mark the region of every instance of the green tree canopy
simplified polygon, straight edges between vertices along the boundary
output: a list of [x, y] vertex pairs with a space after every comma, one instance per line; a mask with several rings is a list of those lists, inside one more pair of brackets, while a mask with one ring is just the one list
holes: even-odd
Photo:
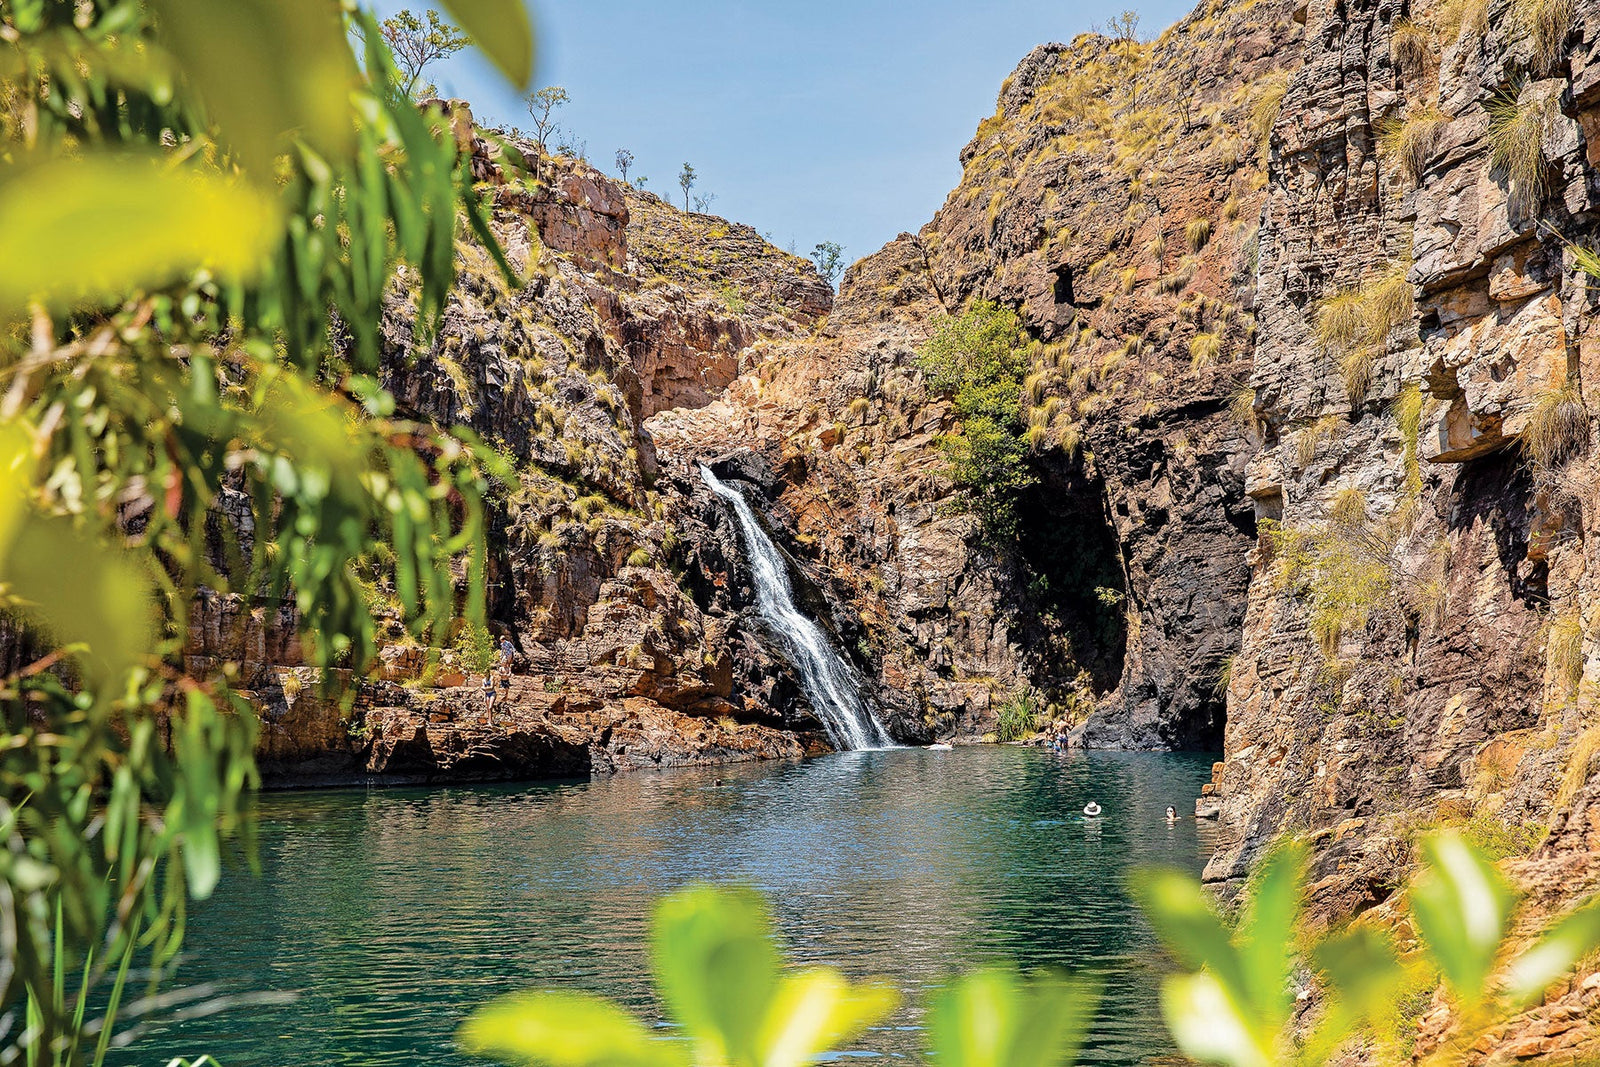
[[1028, 367], [1021, 322], [1015, 312], [990, 302], [978, 302], [961, 315], [942, 320], [918, 355], [930, 388], [950, 395], [961, 426], [958, 431], [942, 436], [938, 444], [945, 456], [949, 476], [962, 491], [964, 502], [979, 520], [984, 537], [996, 543], [1008, 543], [1017, 537], [1017, 500], [1038, 480], [1030, 465], [1022, 406], [1022, 381]]
[[[381, 29], [402, 76], [402, 90], [408, 95], [414, 94], [426, 69], [434, 62], [445, 59], [470, 46], [473, 40], [456, 27], [441, 19], [438, 12], [429, 8], [421, 19], [409, 9], [403, 8], [395, 15], [382, 21]], [[436, 91], [432, 85], [424, 85], [425, 95], [432, 95]]]

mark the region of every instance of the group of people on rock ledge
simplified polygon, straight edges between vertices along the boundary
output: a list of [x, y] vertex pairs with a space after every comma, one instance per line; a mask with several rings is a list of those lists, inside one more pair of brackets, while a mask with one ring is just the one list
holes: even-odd
[[482, 687], [488, 721], [488, 725], [493, 726], [493, 718], [497, 695], [501, 696], [503, 702], [508, 701], [511, 684], [511, 677], [515, 650], [509, 638], [503, 638], [500, 644], [498, 664], [492, 665], [485, 671]]

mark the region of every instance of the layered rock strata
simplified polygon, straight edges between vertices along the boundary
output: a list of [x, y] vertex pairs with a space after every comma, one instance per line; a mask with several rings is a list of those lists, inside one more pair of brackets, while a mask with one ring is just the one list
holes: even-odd
[[[1249, 371], [1257, 221], [1265, 194], [1258, 115], [1298, 61], [1299, 27], [1288, 4], [1210, 5], [1150, 44], [1091, 35], [1034, 50], [1004, 84], [996, 110], [963, 152], [964, 178], [931, 223], [851, 267], [820, 339], [756, 345], [753, 365], [715, 404], [658, 416], [651, 424], [668, 465], [740, 448], [757, 450], [779, 478], [769, 509], [813, 583], [826, 593], [834, 623], [904, 737], [982, 737], [995, 731], [998, 706], [1031, 692], [1049, 717], [1075, 725], [1084, 744], [1117, 747], [1220, 747], [1226, 668], [1239, 642], [1256, 512], [1243, 490], [1253, 422], [1232, 413]], [[1033, 344], [1027, 394], [1039, 487], [1022, 502], [1023, 534], [1015, 544], [986, 545], [943, 472], [937, 440], [958, 428], [946, 398], [928, 393], [915, 354], [938, 321], [982, 299], [1016, 309]]]
[[[660, 410], [701, 403], [728, 384], [753, 341], [805, 336], [831, 306], [831, 292], [808, 262], [770, 248], [751, 230], [711, 216], [682, 214], [575, 161], [541, 156], [530, 145], [475, 129], [456, 103], [457, 133], [475, 149], [475, 170], [493, 204], [493, 229], [525, 284], [509, 287], [481, 247], [462, 244], [458, 282], [436, 332], [420, 334], [402, 275], [384, 326], [385, 380], [403, 413], [444, 427], [465, 426], [505, 458], [515, 475], [493, 488], [488, 516], [490, 633], [475, 637], [461, 623], [425, 648], [401, 625], [394, 590], [378, 570], [369, 599], [386, 630], [381, 660], [367, 677], [337, 676], [331, 688], [303, 663], [291, 609], [249, 608], [230, 598], [203, 597], [194, 612], [190, 653], [197, 671], [224, 657], [242, 662], [247, 694], [262, 710], [261, 764], [269, 782], [420, 780], [569, 774], [705, 761], [797, 756], [825, 745], [796, 680], [755, 613], [748, 572], [732, 520], [694, 478], [663, 477], [644, 419]], [[481, 687], [484, 666], [502, 638], [515, 646], [514, 666], [491, 725]]]

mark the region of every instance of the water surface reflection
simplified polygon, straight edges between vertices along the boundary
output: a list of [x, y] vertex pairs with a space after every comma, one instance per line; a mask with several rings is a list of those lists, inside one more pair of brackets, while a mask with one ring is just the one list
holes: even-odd
[[[793, 764], [694, 769], [571, 783], [465, 788], [302, 793], [262, 799], [261, 878], [237, 871], [192, 918], [182, 981], [218, 981], [226, 990], [297, 990], [294, 1005], [226, 1013], [147, 1033], [120, 1061], [131, 1064], [210, 1051], [226, 1067], [288, 1067], [316, 1063], [444, 1067], [468, 1063], [452, 1046], [453, 1027], [472, 1006], [498, 993], [539, 984], [572, 985], [616, 997], [657, 1018], [648, 987], [644, 931], [653, 900], [694, 880], [737, 880], [758, 886], [772, 897], [783, 939], [796, 960], [832, 963], [857, 976], [884, 975], [906, 989], [912, 1004], [860, 1044], [864, 1052], [905, 1060], [918, 1054], [919, 990], [979, 961], [1003, 959], [1103, 972], [1109, 991], [1087, 1061], [1130, 1064], [1171, 1051], [1156, 1020], [1157, 954], [1121, 887], [1131, 863], [1167, 863], [1198, 871], [1211, 845], [1208, 826], [1163, 821], [1167, 803], [1184, 810], [1210, 772], [1208, 756], [1094, 753], [1064, 757], [1009, 746], [940, 751], [900, 750], [840, 754]], [[1098, 823], [1077, 814], [1090, 797], [1106, 808]]]

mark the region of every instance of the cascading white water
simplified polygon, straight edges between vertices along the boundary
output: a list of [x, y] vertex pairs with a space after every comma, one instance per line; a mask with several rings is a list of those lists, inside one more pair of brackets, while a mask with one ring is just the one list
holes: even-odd
[[699, 466], [702, 478], [712, 491], [732, 504], [750, 560], [759, 611], [787, 645], [811, 703], [835, 747], [842, 750], [880, 749], [894, 746], [890, 737], [859, 695], [847, 665], [830, 644], [820, 627], [795, 607], [785, 560], [755, 518], [743, 495], [717, 478], [706, 466]]

